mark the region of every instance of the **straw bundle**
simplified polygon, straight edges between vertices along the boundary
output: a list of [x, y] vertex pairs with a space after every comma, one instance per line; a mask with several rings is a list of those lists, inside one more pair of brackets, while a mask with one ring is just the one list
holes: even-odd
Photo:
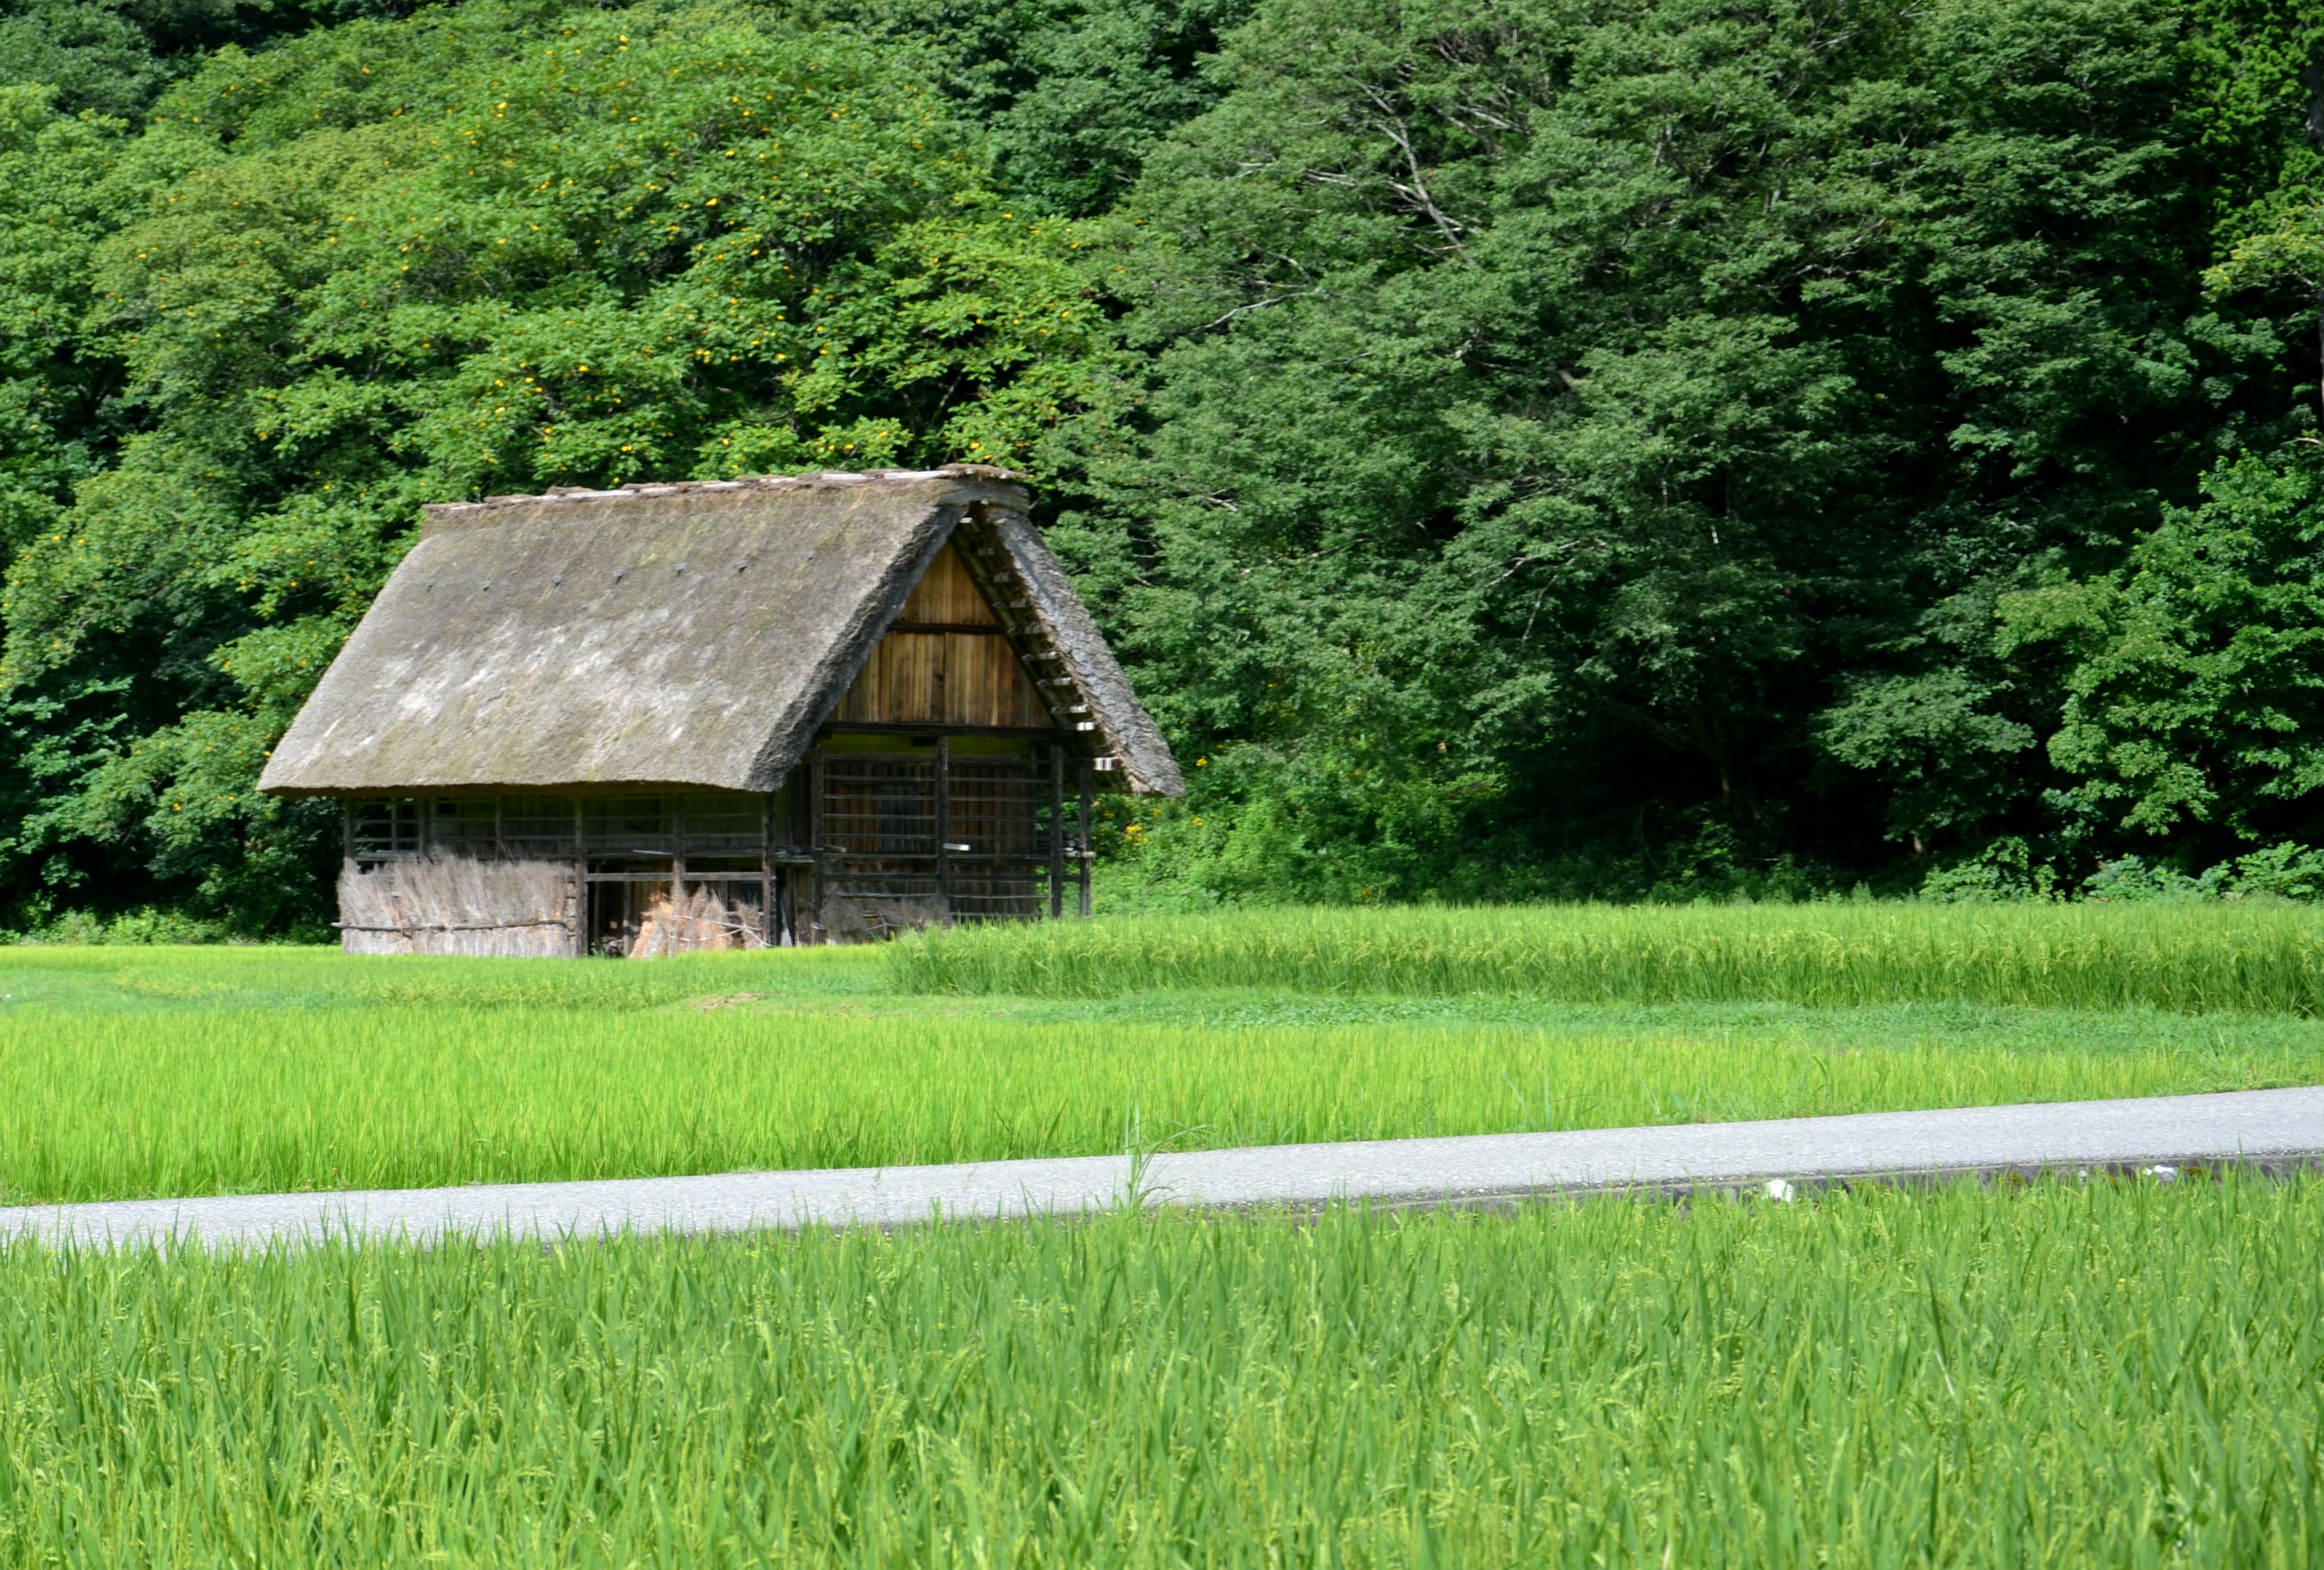
[[414, 954], [545, 956], [570, 955], [574, 948], [574, 877], [569, 863], [486, 860], [438, 851], [423, 858], [389, 862], [367, 870], [350, 861], [344, 864], [338, 886], [343, 951], [352, 954]]
[[755, 948], [766, 946], [755, 910], [730, 906], [707, 886], [697, 885], [676, 901], [665, 892], [647, 910], [628, 952], [631, 958], [644, 958], [705, 950]]

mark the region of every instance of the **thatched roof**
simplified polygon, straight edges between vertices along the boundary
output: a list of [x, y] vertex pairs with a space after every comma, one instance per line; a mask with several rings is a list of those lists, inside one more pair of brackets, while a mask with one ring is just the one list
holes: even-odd
[[[929, 562], [964, 520], [1002, 543], [1018, 580], [1024, 639], [1040, 641], [1074, 684], [1053, 692], [1062, 728], [1094, 754], [1112, 754], [1131, 789], [1149, 795], [1184, 792], [1176, 763], [1056, 562], [1026, 519], [1027, 492], [1002, 470], [957, 465], [934, 471], [832, 474], [558, 493], [429, 507], [426, 526], [272, 754], [259, 788], [292, 796], [653, 784], [761, 791], [775, 790], [812, 743]], [[1075, 732], [1074, 705], [1097, 729]]]

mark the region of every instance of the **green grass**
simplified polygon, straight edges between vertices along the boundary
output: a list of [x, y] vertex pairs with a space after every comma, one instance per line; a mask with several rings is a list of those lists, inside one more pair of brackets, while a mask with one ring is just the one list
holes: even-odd
[[2324, 911], [2296, 905], [1932, 905], [1891, 903], [1700, 908], [1580, 907], [1460, 910], [1289, 910], [951, 930], [894, 945], [890, 960], [898, 986], [912, 993], [1106, 997], [1144, 991], [1237, 987], [1415, 995], [1515, 993], [1581, 1002], [1770, 1001], [1832, 1008], [1902, 1002], [1952, 1002], [2054, 1008], [2318, 1013], [2324, 1009]]
[[2324, 1021], [2296, 1017], [1906, 1003], [1832, 1010], [1779, 1003], [1562, 1003], [1504, 995], [1401, 998], [1294, 990], [1151, 993], [1103, 1001], [895, 995], [877, 951], [807, 951], [647, 963], [348, 959], [325, 950], [0, 950], [0, 1201], [24, 1202], [886, 1164], [1415, 1135], [1603, 1126], [2140, 1094], [2324, 1082]]
[[[2324, 1179], [1860, 1191], [1793, 1205], [1630, 1202], [1409, 1219], [1153, 1216], [715, 1240], [114, 1253], [0, 1244], [0, 1565], [2324, 1565]], [[353, 960], [316, 949], [0, 950], [0, 1198], [61, 1199], [861, 1164], [1729, 1118], [2324, 1082], [2324, 1024], [2307, 996], [2315, 923], [2299, 910], [2027, 911], [1775, 910], [1311, 913], [945, 935], [919, 945], [650, 962]]]
[[0, 1563], [14, 1565], [1008, 1565], [2301, 1566], [2323, 1560], [2324, 1183], [2229, 1182], [1867, 1191], [1786, 1205], [1603, 1202], [1500, 1216], [1145, 1219], [714, 1241], [60, 1256], [22, 1244], [0, 1254]]

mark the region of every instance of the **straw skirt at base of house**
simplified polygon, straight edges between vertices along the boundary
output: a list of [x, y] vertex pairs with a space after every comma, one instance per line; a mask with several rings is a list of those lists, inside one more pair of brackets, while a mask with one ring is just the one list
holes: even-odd
[[556, 956], [574, 953], [575, 879], [572, 865], [559, 862], [485, 859], [443, 852], [361, 868], [351, 860], [344, 864], [338, 885], [343, 950], [352, 955], [408, 954]]

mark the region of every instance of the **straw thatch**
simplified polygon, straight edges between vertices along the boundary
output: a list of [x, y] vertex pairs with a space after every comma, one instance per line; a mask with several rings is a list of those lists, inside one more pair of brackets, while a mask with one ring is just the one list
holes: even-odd
[[618, 785], [772, 791], [808, 748], [929, 562], [964, 522], [1001, 540], [1017, 585], [1002, 588], [1056, 651], [1073, 685], [1044, 689], [1064, 731], [1117, 758], [1124, 783], [1143, 793], [1182, 794], [1176, 766], [1054, 559], [1025, 518], [1028, 495], [1002, 471], [960, 466], [926, 473], [816, 476], [550, 494], [430, 508], [423, 537], [398, 568], [271, 758], [259, 787], [284, 794], [414, 794], [440, 790], [538, 790]]
[[1022, 512], [994, 509], [988, 516], [995, 534], [1010, 557], [1031, 615], [1061, 656], [1076, 689], [1096, 724], [1105, 750], [1117, 760], [1128, 785], [1137, 794], [1183, 797], [1185, 789], [1175, 759], [1058, 561]]
[[440, 852], [423, 858], [394, 860], [366, 869], [345, 863], [338, 883], [343, 950], [346, 953], [555, 956], [575, 952], [576, 881], [569, 863], [481, 859]]
[[757, 911], [746, 908], [729, 905], [707, 886], [695, 886], [678, 901], [664, 892], [648, 910], [626, 953], [632, 958], [655, 957], [690, 952], [755, 948], [766, 947]]

